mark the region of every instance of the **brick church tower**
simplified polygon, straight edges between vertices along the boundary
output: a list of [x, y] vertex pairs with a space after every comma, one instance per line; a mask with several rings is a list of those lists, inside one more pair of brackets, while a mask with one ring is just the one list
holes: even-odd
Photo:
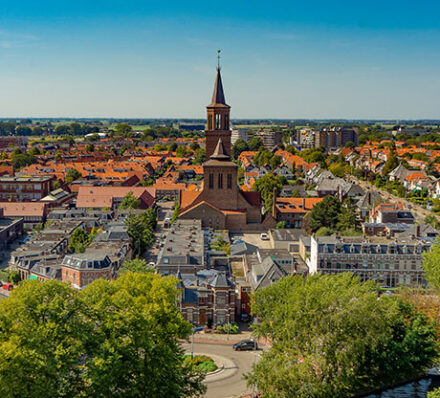
[[203, 227], [209, 227], [217, 230], [244, 231], [253, 230], [257, 231], [275, 227], [276, 221], [268, 214], [262, 221], [261, 206], [261, 193], [256, 191], [242, 191], [238, 185], [237, 177], [238, 167], [231, 159], [231, 132], [229, 128], [230, 124], [230, 106], [226, 104], [220, 72], [220, 66], [218, 66], [212, 101], [207, 107], [206, 152], [206, 161], [203, 165], [203, 172], [204, 176], [202, 189], [197, 191], [182, 191], [179, 198], [179, 219], [201, 219]]
[[219, 64], [217, 67], [217, 74], [211, 103], [207, 107], [207, 124], [205, 133], [206, 139], [206, 158], [210, 159], [211, 155], [213, 154], [219, 140], [221, 138], [225, 150], [227, 155], [230, 155], [231, 151], [230, 111], [230, 106], [226, 104]]

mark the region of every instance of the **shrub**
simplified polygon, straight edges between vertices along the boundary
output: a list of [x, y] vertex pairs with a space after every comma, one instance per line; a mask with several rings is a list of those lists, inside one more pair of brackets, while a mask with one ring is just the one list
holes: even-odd
[[214, 361], [210, 357], [205, 355], [201, 355], [193, 356], [193, 358], [192, 359], [190, 355], [185, 355], [185, 359], [184, 362], [189, 365], [190, 365], [193, 370], [198, 371], [196, 370], [201, 371], [205, 373], [214, 371], [218, 368]]
[[227, 334], [228, 332], [228, 327], [229, 329], [229, 334], [239, 334], [240, 330], [239, 331], [239, 326], [235, 323], [226, 323], [228, 324], [221, 325], [217, 327], [217, 333], [223, 334]]

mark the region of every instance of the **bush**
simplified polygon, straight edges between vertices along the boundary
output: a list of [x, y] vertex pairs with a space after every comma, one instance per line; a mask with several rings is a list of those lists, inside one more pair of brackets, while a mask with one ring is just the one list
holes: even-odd
[[195, 371], [201, 371], [205, 373], [214, 371], [218, 368], [214, 361], [210, 357], [205, 355], [201, 355], [193, 356], [193, 358], [192, 359], [190, 355], [185, 355], [185, 358], [184, 363], [191, 366], [191, 368]]
[[7, 282], [9, 281], [9, 272], [5, 270], [0, 270], [0, 281]]
[[428, 392], [427, 397], [428, 398], [440, 398], [440, 388], [438, 388], [432, 391]]
[[318, 229], [316, 233], [316, 236], [328, 236], [332, 235], [333, 231], [330, 229], [326, 227], [322, 227]]
[[227, 334], [228, 332], [228, 327], [229, 329], [229, 334], [239, 334], [240, 330], [239, 331], [239, 326], [235, 323], [226, 323], [228, 324], [221, 325], [217, 327], [217, 333], [223, 334]]

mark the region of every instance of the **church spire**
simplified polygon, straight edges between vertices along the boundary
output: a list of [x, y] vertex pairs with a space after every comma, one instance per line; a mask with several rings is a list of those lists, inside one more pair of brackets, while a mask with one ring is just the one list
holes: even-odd
[[220, 54], [220, 50], [217, 51], [217, 73], [211, 102], [207, 107], [206, 143], [206, 156], [208, 160], [213, 153], [218, 143], [219, 138], [222, 138], [222, 145], [226, 154], [230, 156], [231, 148], [230, 115], [230, 106], [226, 104], [221, 75]]
[[211, 104], [209, 106], [223, 105], [227, 105], [225, 99], [225, 97], [222, 82], [220, 70], [220, 68], [218, 65], [217, 70], [217, 74], [214, 87]]

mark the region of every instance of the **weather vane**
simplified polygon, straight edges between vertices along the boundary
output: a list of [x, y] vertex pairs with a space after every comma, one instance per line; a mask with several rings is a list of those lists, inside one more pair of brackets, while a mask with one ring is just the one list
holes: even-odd
[[218, 68], [217, 66], [218, 70], [220, 70], [220, 56], [221, 50], [217, 50]]

